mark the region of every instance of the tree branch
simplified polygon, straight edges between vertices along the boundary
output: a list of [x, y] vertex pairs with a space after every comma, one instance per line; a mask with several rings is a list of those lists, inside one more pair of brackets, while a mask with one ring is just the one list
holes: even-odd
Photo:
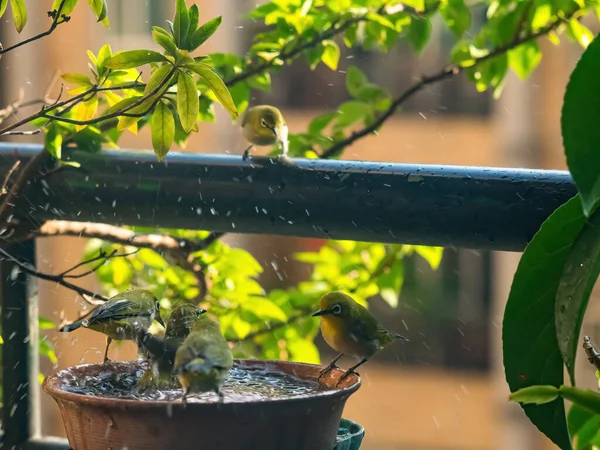
[[[77, 293], [88, 303], [95, 305], [94, 299], [102, 301], [108, 300], [107, 298], [82, 287], [75, 285], [65, 279], [68, 278], [79, 278], [92, 273], [99, 269], [108, 259], [119, 257], [127, 257], [133, 253], [117, 254], [116, 251], [110, 254], [100, 253], [100, 255], [91, 259], [78, 264], [65, 272], [56, 275], [43, 273], [38, 271], [27, 263], [20, 261], [5, 250], [0, 247], [0, 254], [5, 259], [17, 265], [21, 270], [29, 275], [34, 276], [43, 280], [54, 282], [71, 290]], [[105, 259], [101, 264], [97, 265], [92, 269], [83, 273], [75, 275], [71, 274], [74, 270], [86, 264], [100, 260]]]
[[32, 233], [32, 237], [39, 238], [61, 236], [75, 236], [85, 238], [95, 238], [110, 242], [119, 244], [151, 249], [158, 252], [170, 252], [175, 251], [188, 254], [205, 249], [224, 234], [222, 233], [212, 233], [203, 240], [190, 240], [163, 234], [138, 234], [130, 230], [106, 224], [86, 222], [52, 221], [48, 221], [37, 230]]
[[600, 354], [595, 348], [591, 341], [590, 336], [585, 336], [584, 339], [583, 347], [589, 362], [598, 370], [600, 370]]
[[[67, 0], [62, 0], [56, 11], [52, 11], [47, 14], [51, 17], [53, 16], [53, 20], [51, 25], [48, 30], [32, 37], [24, 40], [4, 49], [0, 48], [0, 56], [18, 48], [25, 45], [49, 35], [55, 30], [60, 23], [67, 22], [68, 20], [67, 16], [62, 16], [61, 13], [65, 4]], [[62, 17], [63, 21], [59, 22]]]
[[372, 124], [358, 131], [353, 132], [350, 136], [337, 142], [331, 147], [322, 153], [319, 157], [325, 159], [332, 157], [351, 145], [356, 141], [374, 132], [382, 126], [384, 122], [390, 118], [401, 105], [415, 94], [427, 86], [444, 80], [460, 73], [470, 67], [474, 67], [493, 58], [503, 54], [516, 47], [527, 42], [537, 39], [548, 34], [579, 11], [577, 10], [563, 18], [558, 20], [537, 32], [526, 36], [522, 38], [516, 38], [509, 44], [499, 47], [482, 57], [475, 59], [473, 64], [468, 67], [464, 67], [459, 64], [453, 64], [443, 69], [439, 72], [431, 76], [425, 76], [417, 83], [411, 86], [392, 102], [389, 108], [382, 113]]

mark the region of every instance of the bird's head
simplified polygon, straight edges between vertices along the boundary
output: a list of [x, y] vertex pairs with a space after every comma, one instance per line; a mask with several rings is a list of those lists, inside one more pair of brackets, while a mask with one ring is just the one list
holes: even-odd
[[325, 294], [320, 301], [320, 309], [313, 314], [313, 316], [325, 316], [330, 315], [343, 318], [350, 316], [352, 308], [355, 303], [351, 297], [341, 292], [335, 291]]
[[167, 323], [166, 332], [168, 335], [179, 334], [187, 335], [196, 323], [206, 311], [206, 310], [198, 308], [191, 304], [187, 303], [178, 306], [172, 310], [171, 314]]
[[275, 107], [267, 105], [262, 105], [254, 107], [250, 112], [251, 116], [250, 118], [251, 125], [255, 133], [263, 137], [271, 137], [275, 141], [282, 141], [287, 140], [287, 126], [284, 118], [281, 112]]
[[165, 324], [161, 316], [160, 307], [160, 302], [157, 300], [155, 300], [154, 309], [155, 307], [155, 313], [154, 320], [156, 320], [159, 324], [165, 328]]

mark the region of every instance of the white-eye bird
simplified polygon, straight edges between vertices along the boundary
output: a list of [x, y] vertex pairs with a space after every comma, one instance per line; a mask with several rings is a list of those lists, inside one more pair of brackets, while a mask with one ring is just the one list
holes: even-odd
[[347, 370], [345, 374], [340, 377], [338, 384], [350, 375], [361, 365], [383, 348], [398, 339], [408, 341], [406, 337], [386, 330], [368, 310], [358, 303], [348, 295], [341, 292], [334, 291], [326, 294], [320, 299], [320, 309], [312, 315], [321, 317], [321, 330], [323, 337], [329, 346], [340, 353], [321, 373], [319, 378], [336, 368], [336, 363], [344, 354], [355, 357], [359, 362]]
[[284, 118], [279, 109], [269, 105], [258, 105], [247, 110], [242, 121], [242, 128], [243, 136], [252, 144], [244, 151], [243, 160], [247, 159], [250, 151], [253, 146], [266, 146], [278, 143], [282, 148], [281, 158], [288, 158], [288, 128]]
[[206, 316], [202, 316], [196, 323], [191, 332], [178, 349], [176, 353], [173, 372], [177, 377], [184, 392], [182, 400], [185, 405], [188, 394], [213, 391], [219, 396], [219, 400], [223, 402], [223, 396], [221, 388], [226, 379], [233, 364], [233, 357], [227, 341], [223, 335], [219, 324]]
[[108, 352], [112, 340], [132, 340], [138, 343], [139, 335], [148, 330], [154, 320], [158, 321], [164, 328], [164, 323], [160, 315], [160, 305], [156, 297], [150, 291], [141, 289], [133, 289], [116, 295], [94, 309], [89, 317], [80, 319], [72, 323], [65, 325], [58, 330], [62, 332], [70, 332], [82, 327], [103, 333], [108, 337], [103, 362], [108, 362]]

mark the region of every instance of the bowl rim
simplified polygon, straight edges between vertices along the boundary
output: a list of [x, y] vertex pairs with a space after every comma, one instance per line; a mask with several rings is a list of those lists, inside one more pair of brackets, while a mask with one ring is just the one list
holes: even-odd
[[[88, 367], [97, 367], [105, 365], [101, 363], [89, 363], [68, 367], [52, 374], [44, 379], [42, 386], [44, 392], [56, 400], [101, 407], [119, 408], [123, 407], [139, 409], [151, 409], [159, 407], [163, 408], [170, 405], [177, 408], [191, 408], [198, 409], [203, 408], [218, 409], [252, 407], [258, 405], [287, 404], [303, 402], [311, 402], [328, 399], [344, 399], [356, 392], [362, 384], [361, 378], [357, 374], [352, 374], [347, 378], [352, 382], [344, 387], [321, 391], [315, 394], [294, 397], [278, 398], [267, 400], [240, 402], [188, 402], [185, 407], [180, 399], [159, 401], [153, 400], [139, 400], [122, 398], [93, 396], [70, 392], [61, 389], [60, 377], [68, 371], [79, 370]], [[288, 361], [235, 358], [233, 362], [250, 366], [261, 365], [307, 366], [322, 369], [328, 366], [324, 365]], [[129, 366], [133, 364], [140, 364], [144, 361], [136, 360], [129, 361], [111, 361], [107, 364], [115, 366]], [[338, 368], [333, 368], [331, 372], [342, 375], [346, 372]]]

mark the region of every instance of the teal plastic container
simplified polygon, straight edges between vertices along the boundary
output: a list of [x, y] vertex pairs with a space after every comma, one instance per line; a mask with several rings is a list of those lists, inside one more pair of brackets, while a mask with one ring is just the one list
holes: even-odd
[[342, 418], [338, 428], [337, 441], [336, 445], [332, 450], [358, 450], [360, 447], [365, 434], [364, 428], [359, 424], [348, 419]]

